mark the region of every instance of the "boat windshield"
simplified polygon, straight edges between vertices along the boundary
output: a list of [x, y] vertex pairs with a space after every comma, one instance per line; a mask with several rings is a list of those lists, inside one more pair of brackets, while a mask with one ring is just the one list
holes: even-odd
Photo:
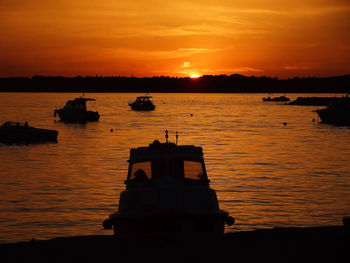
[[188, 179], [197, 180], [199, 180], [198, 181], [203, 179], [203, 167], [201, 162], [195, 161], [190, 161], [184, 160], [184, 178]]
[[132, 166], [130, 177], [130, 180], [136, 179], [138, 174], [140, 174], [142, 170], [148, 179], [152, 179], [151, 168], [151, 162], [140, 162], [138, 163], [134, 163]]
[[136, 101], [141, 102], [149, 102], [150, 101], [150, 97], [137, 97]]
[[[204, 169], [203, 168], [202, 162], [198, 161], [193, 161], [177, 159], [173, 159], [175, 160], [170, 160], [168, 164], [169, 176], [174, 177], [179, 177], [192, 180], [199, 181], [203, 180]], [[140, 162], [132, 164], [131, 169], [130, 178], [128, 179], [133, 180], [137, 178], [141, 178], [151, 180], [151, 179], [164, 176], [166, 169], [165, 160], [154, 160], [152, 161]]]

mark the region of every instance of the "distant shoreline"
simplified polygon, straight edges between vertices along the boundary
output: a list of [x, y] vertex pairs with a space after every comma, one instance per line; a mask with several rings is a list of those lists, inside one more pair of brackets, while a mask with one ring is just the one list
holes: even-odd
[[321, 78], [312, 77], [302, 78], [281, 79], [266, 77], [248, 77], [241, 75], [235, 74], [233, 75], [207, 75], [194, 79], [187, 77], [182, 78], [174, 77], [146, 77], [142, 78], [130, 77], [93, 77], [89, 76], [85, 77], [78, 76], [74, 77], [48, 76], [18, 77], [0, 78], [0, 92], [54, 92], [77, 93], [179, 93], [350, 93], [350, 74], [347, 75]]

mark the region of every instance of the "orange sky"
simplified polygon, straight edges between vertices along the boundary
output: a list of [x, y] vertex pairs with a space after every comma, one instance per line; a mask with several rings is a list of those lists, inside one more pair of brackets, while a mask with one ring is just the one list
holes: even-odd
[[265, 75], [273, 77], [314, 76], [325, 76], [346, 74], [350, 73], [350, 0], [295, 0], [291, 1], [271, 0], [193, 0], [189, 1], [181, 0], [166, 1], [162, 0], [83, 0], [0, 0], [0, 77], [43, 75], [56, 75], [69, 76], [84, 75], [167, 76], [187, 76], [195, 74], [222, 74]]

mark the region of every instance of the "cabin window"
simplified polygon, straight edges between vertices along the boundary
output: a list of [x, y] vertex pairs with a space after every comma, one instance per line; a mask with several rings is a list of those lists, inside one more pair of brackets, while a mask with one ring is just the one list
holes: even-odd
[[136, 178], [135, 176], [135, 172], [137, 175], [137, 172], [140, 173], [139, 170], [142, 170], [145, 174], [148, 180], [152, 178], [151, 167], [151, 162], [140, 162], [138, 163], [134, 163], [132, 166], [130, 178], [130, 180], [132, 180]]
[[201, 162], [194, 161], [190, 161], [184, 160], [184, 178], [188, 179], [197, 180], [203, 180], [203, 167]]

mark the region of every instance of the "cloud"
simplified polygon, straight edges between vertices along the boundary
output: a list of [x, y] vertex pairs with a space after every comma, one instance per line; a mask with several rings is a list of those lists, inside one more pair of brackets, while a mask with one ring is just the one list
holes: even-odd
[[248, 67], [238, 67], [240, 68], [235, 68], [231, 70], [234, 72], [261, 72], [264, 70]]
[[184, 62], [183, 65], [184, 68], [189, 67], [191, 66], [190, 62]]
[[208, 51], [211, 49], [203, 48], [180, 48], [177, 50], [182, 51]]
[[305, 66], [285, 66], [284, 69], [289, 70], [307, 70], [311, 69], [311, 67]]
[[232, 73], [241, 72], [263, 72], [264, 70], [251, 67], [238, 67], [234, 68], [227, 68], [209, 69], [204, 70], [202, 71], [208, 74], [228, 73], [228, 74]]

